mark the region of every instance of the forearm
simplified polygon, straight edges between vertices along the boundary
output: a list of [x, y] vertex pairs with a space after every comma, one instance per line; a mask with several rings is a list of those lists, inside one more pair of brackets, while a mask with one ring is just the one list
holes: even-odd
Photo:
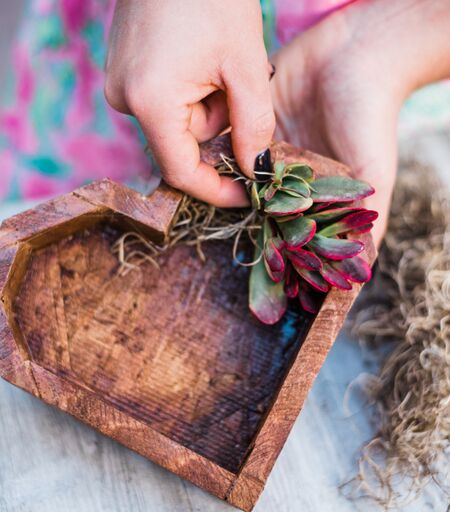
[[349, 46], [360, 45], [368, 49], [368, 59], [376, 55], [380, 73], [389, 74], [383, 77], [400, 99], [404, 98], [416, 89], [431, 82], [450, 77], [450, 0], [363, 0], [348, 7], [343, 14], [350, 35]]

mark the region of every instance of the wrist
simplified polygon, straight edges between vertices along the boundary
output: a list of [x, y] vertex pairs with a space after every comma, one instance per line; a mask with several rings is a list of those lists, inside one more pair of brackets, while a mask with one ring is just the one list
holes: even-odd
[[373, 77], [381, 87], [386, 88], [399, 105], [415, 90], [430, 83], [450, 76], [450, 39], [447, 34], [450, 23], [450, 5], [447, 0], [398, 0], [394, 3], [390, 0], [361, 0], [341, 10], [351, 38], [347, 43], [360, 53], [359, 58], [370, 62], [378, 71], [378, 76]]
[[401, 54], [408, 49], [403, 47], [403, 41], [398, 41], [395, 25], [390, 12], [392, 6], [390, 0], [363, 0], [351, 4], [342, 10], [341, 15], [346, 28], [346, 39], [345, 46], [342, 51], [347, 54], [341, 58], [350, 60], [353, 64], [353, 73], [372, 83], [380, 96], [384, 96], [387, 102], [398, 111], [406, 98], [414, 87], [414, 79], [407, 63]]

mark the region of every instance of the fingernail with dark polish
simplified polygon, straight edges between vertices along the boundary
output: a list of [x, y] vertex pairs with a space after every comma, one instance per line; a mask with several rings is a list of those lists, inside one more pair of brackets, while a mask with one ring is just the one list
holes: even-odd
[[270, 80], [272, 79], [276, 72], [276, 67], [272, 64], [271, 63], [272, 69], [272, 70], [270, 74]]
[[266, 149], [266, 150], [258, 154], [255, 160], [254, 170], [255, 176], [258, 180], [262, 181], [266, 181], [270, 179], [269, 173], [272, 173], [272, 169], [271, 154], [270, 149]]

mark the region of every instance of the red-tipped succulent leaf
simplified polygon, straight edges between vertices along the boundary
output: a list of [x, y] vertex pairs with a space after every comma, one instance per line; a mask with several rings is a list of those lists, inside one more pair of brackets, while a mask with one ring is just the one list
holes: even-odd
[[325, 280], [319, 272], [307, 270], [302, 268], [296, 268], [296, 270], [301, 277], [314, 288], [321, 292], [328, 292], [330, 287], [329, 283]]
[[[287, 298], [284, 289], [284, 283], [281, 281], [277, 283], [272, 280], [268, 274], [262, 257], [258, 263], [252, 267], [250, 276], [249, 287], [249, 306], [252, 313], [262, 322], [269, 325], [274, 324], [280, 320], [286, 311], [287, 305]], [[255, 250], [255, 258], [260, 257], [260, 250], [257, 246]], [[261, 232], [258, 240], [262, 245], [263, 237]]]
[[285, 285], [284, 289], [287, 297], [291, 299], [296, 297], [298, 295], [299, 285], [299, 280], [298, 276], [296, 272], [291, 265], [288, 264], [286, 274]]
[[300, 248], [295, 248], [287, 251], [287, 255], [290, 260], [295, 268], [302, 268], [308, 270], [313, 270], [317, 271], [321, 269], [322, 263], [320, 259], [313, 253], [304, 249]]
[[345, 277], [345, 279], [358, 283], [362, 283], [367, 282], [371, 279], [372, 273], [370, 265], [360, 256], [356, 256], [345, 260], [332, 262], [331, 265]]
[[278, 216], [291, 215], [305, 211], [313, 204], [313, 200], [309, 196], [308, 198], [302, 197], [296, 197], [289, 195], [282, 191], [278, 191], [270, 201], [266, 202], [265, 209], [266, 214], [277, 217]]
[[364, 248], [364, 244], [360, 241], [335, 238], [329, 238], [318, 234], [317, 233], [308, 244], [307, 248], [313, 252], [325, 258], [332, 260], [341, 260], [352, 257], [360, 253]]
[[285, 265], [284, 259], [282, 253], [285, 243], [281, 238], [277, 237], [273, 237], [267, 239], [265, 243], [264, 250], [264, 258], [266, 262], [270, 269], [274, 272], [279, 272], [284, 271]]
[[351, 290], [352, 286], [343, 275], [330, 264], [326, 262], [323, 262], [321, 271], [320, 272], [323, 278], [330, 284], [340, 289], [347, 290]]
[[371, 210], [361, 209], [361, 210], [348, 214], [340, 220], [329, 225], [320, 230], [319, 234], [326, 237], [347, 233], [363, 226], [366, 226], [378, 218], [378, 212]]
[[305, 311], [309, 313], [314, 314], [318, 313], [324, 297], [324, 294], [316, 291], [307, 284], [308, 283], [302, 282], [299, 288], [299, 301], [301, 306]]
[[306, 244], [312, 239], [316, 232], [316, 223], [315, 221], [304, 216], [298, 216], [300, 217], [279, 224], [279, 228], [287, 245], [289, 248], [300, 247]]
[[374, 193], [374, 189], [370, 185], [365, 182], [342, 176], [330, 176], [323, 178], [319, 178], [312, 183], [312, 191], [311, 196], [314, 202], [346, 202], [360, 200]]

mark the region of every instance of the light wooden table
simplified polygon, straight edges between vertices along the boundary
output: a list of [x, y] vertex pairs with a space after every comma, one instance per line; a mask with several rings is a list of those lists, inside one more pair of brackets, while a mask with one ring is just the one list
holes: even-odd
[[[94, 431], [70, 417], [5, 382], [0, 379], [0, 512], [198, 512], [232, 511], [231, 507]], [[345, 413], [343, 405], [345, 391], [352, 380], [362, 373], [376, 371], [376, 363], [364, 358], [358, 343], [341, 334], [316, 381], [314, 387], [286, 445], [279, 458], [260, 501], [255, 508], [255, 512], [349, 512], [357, 510], [378, 510], [373, 504], [359, 504], [348, 500], [339, 492], [339, 486], [355, 473], [355, 465], [360, 447], [372, 434], [369, 418], [369, 410], [358, 395], [352, 396]], [[444, 505], [431, 493], [427, 493], [416, 505], [407, 507], [408, 512], [430, 510], [444, 512]], [[0, 218], [22, 209], [27, 205], [0, 206]]]
[[[200, 511], [215, 512], [232, 510], [232, 508], [157, 466], [106, 438], [61, 412], [50, 407], [1, 380], [0, 385], [0, 512], [47, 512], [51, 511], [114, 512], [125, 511], [177, 512]], [[340, 495], [337, 487], [351, 475], [360, 444], [370, 433], [365, 412], [355, 403], [352, 417], [346, 417], [342, 408], [343, 395], [349, 382], [363, 370], [368, 371], [357, 345], [342, 336], [333, 349], [318, 379], [303, 411], [274, 469], [266, 490], [256, 508], [256, 512], [329, 511], [333, 510], [352, 511], [356, 507]]]

